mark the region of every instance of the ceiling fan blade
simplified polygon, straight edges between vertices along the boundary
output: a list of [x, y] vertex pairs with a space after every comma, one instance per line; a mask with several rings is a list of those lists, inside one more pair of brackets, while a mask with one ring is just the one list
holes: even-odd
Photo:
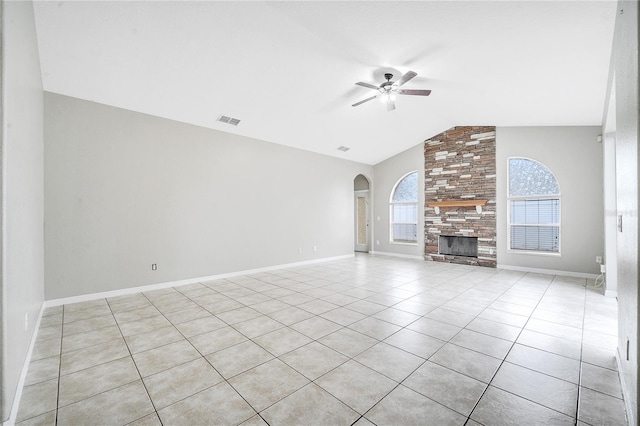
[[354, 84], [367, 88], [369, 88], [375, 90], [379, 90], [379, 87], [368, 83], [362, 82], [358, 82]]
[[367, 98], [352, 105], [352, 107], [355, 107], [360, 105], [371, 100], [375, 99], [377, 96], [378, 95], [374, 95], [374, 96]]
[[418, 74], [412, 71], [409, 71], [403, 75], [395, 84], [398, 87], [402, 86], [404, 84], [416, 76]]
[[401, 89], [396, 92], [397, 94], [406, 95], [408, 95], [429, 96], [431, 92], [431, 90], [413, 89]]
[[395, 110], [395, 103], [394, 101], [390, 96], [387, 100], [387, 111], [391, 111]]

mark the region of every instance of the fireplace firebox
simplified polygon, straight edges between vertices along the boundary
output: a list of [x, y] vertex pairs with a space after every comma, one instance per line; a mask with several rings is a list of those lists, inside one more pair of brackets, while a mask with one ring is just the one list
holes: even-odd
[[446, 255], [450, 255], [470, 257], [478, 257], [478, 237], [448, 236], [441, 236], [439, 238], [439, 254]]

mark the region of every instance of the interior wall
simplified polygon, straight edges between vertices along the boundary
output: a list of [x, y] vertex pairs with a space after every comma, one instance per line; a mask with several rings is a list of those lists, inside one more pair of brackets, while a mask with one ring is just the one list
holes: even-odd
[[615, 85], [610, 85], [609, 99], [615, 99], [615, 127], [617, 214], [622, 223], [622, 230], [617, 233], [618, 313], [618, 353], [621, 379], [627, 412], [631, 424], [636, 424], [638, 417], [638, 292], [639, 279], [638, 266], [640, 260], [638, 248], [639, 241], [638, 226], [638, 181], [640, 177], [638, 172], [639, 90], [638, 62], [639, 34], [638, 22], [640, 18], [638, 4], [634, 1], [619, 1], [615, 28], [610, 80], [615, 74]]
[[[601, 132], [601, 128], [596, 126], [584, 127], [498, 127], [496, 140], [497, 198], [497, 216], [498, 220], [497, 245], [498, 267], [518, 267], [568, 272], [582, 274], [600, 274], [599, 265], [595, 263], [595, 257], [604, 255], [603, 204], [603, 158], [602, 145], [596, 141]], [[540, 162], [552, 171], [557, 178], [561, 191], [561, 256], [511, 252], [507, 250], [507, 169], [509, 157], [526, 157]]]
[[11, 413], [13, 402], [43, 300], [43, 103], [42, 84], [32, 2], [4, 1], [0, 4], [2, 8], [2, 73], [3, 77], [2, 110], [2, 178], [3, 182], [2, 283], [2, 421], [7, 420]]
[[206, 276], [329, 257], [353, 254], [354, 237], [353, 184], [357, 174], [372, 175], [372, 167], [357, 163], [55, 94], [45, 92], [45, 274], [45, 296], [46, 300]]
[[[424, 212], [424, 142], [379, 163], [374, 166], [373, 206], [374, 206], [372, 251], [374, 252], [423, 257], [424, 248], [424, 220], [422, 219]], [[418, 211], [417, 244], [392, 243], [390, 236], [390, 202], [391, 192], [399, 179], [413, 171], [418, 171]]]
[[608, 97], [605, 101], [605, 110], [603, 116], [603, 141], [604, 203], [604, 225], [605, 251], [604, 262], [606, 267], [605, 280], [605, 295], [610, 296], [617, 296], [617, 226], [616, 175], [616, 157], [615, 141], [616, 119], [615, 91], [610, 89], [615, 86], [615, 73], [612, 71], [607, 88]]
[[615, 133], [607, 133], [603, 137], [604, 197], [604, 214], [605, 252], [604, 263], [606, 268], [605, 281], [606, 296], [617, 296], [617, 232], [616, 169]]

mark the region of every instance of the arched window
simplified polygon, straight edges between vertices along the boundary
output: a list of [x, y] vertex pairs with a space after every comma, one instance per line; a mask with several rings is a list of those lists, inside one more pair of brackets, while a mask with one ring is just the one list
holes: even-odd
[[508, 181], [509, 230], [508, 234], [509, 244], [509, 249], [515, 251], [527, 251], [549, 253], [560, 253], [560, 190], [557, 180], [551, 171], [539, 162], [524, 158], [509, 158]]
[[418, 198], [418, 172], [414, 171], [401, 178], [396, 184], [391, 194], [390, 201], [390, 238], [392, 242], [409, 243], [417, 243]]

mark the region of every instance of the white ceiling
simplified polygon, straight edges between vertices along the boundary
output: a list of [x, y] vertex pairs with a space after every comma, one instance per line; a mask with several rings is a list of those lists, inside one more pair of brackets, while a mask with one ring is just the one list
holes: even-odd
[[[571, 1], [277, 2], [44, 1], [34, 3], [44, 90], [374, 165], [455, 125], [537, 126], [542, 125], [601, 125], [616, 9], [616, 1]], [[389, 70], [397, 77], [410, 69], [419, 74], [403, 88], [427, 88], [433, 91], [430, 97], [398, 96], [395, 111], [389, 112], [377, 99], [355, 108], [350, 105], [376, 93], [353, 84], [358, 81], [380, 84]], [[215, 121], [220, 114], [242, 119], [238, 128]], [[352, 148], [346, 154], [335, 149], [341, 144]]]

